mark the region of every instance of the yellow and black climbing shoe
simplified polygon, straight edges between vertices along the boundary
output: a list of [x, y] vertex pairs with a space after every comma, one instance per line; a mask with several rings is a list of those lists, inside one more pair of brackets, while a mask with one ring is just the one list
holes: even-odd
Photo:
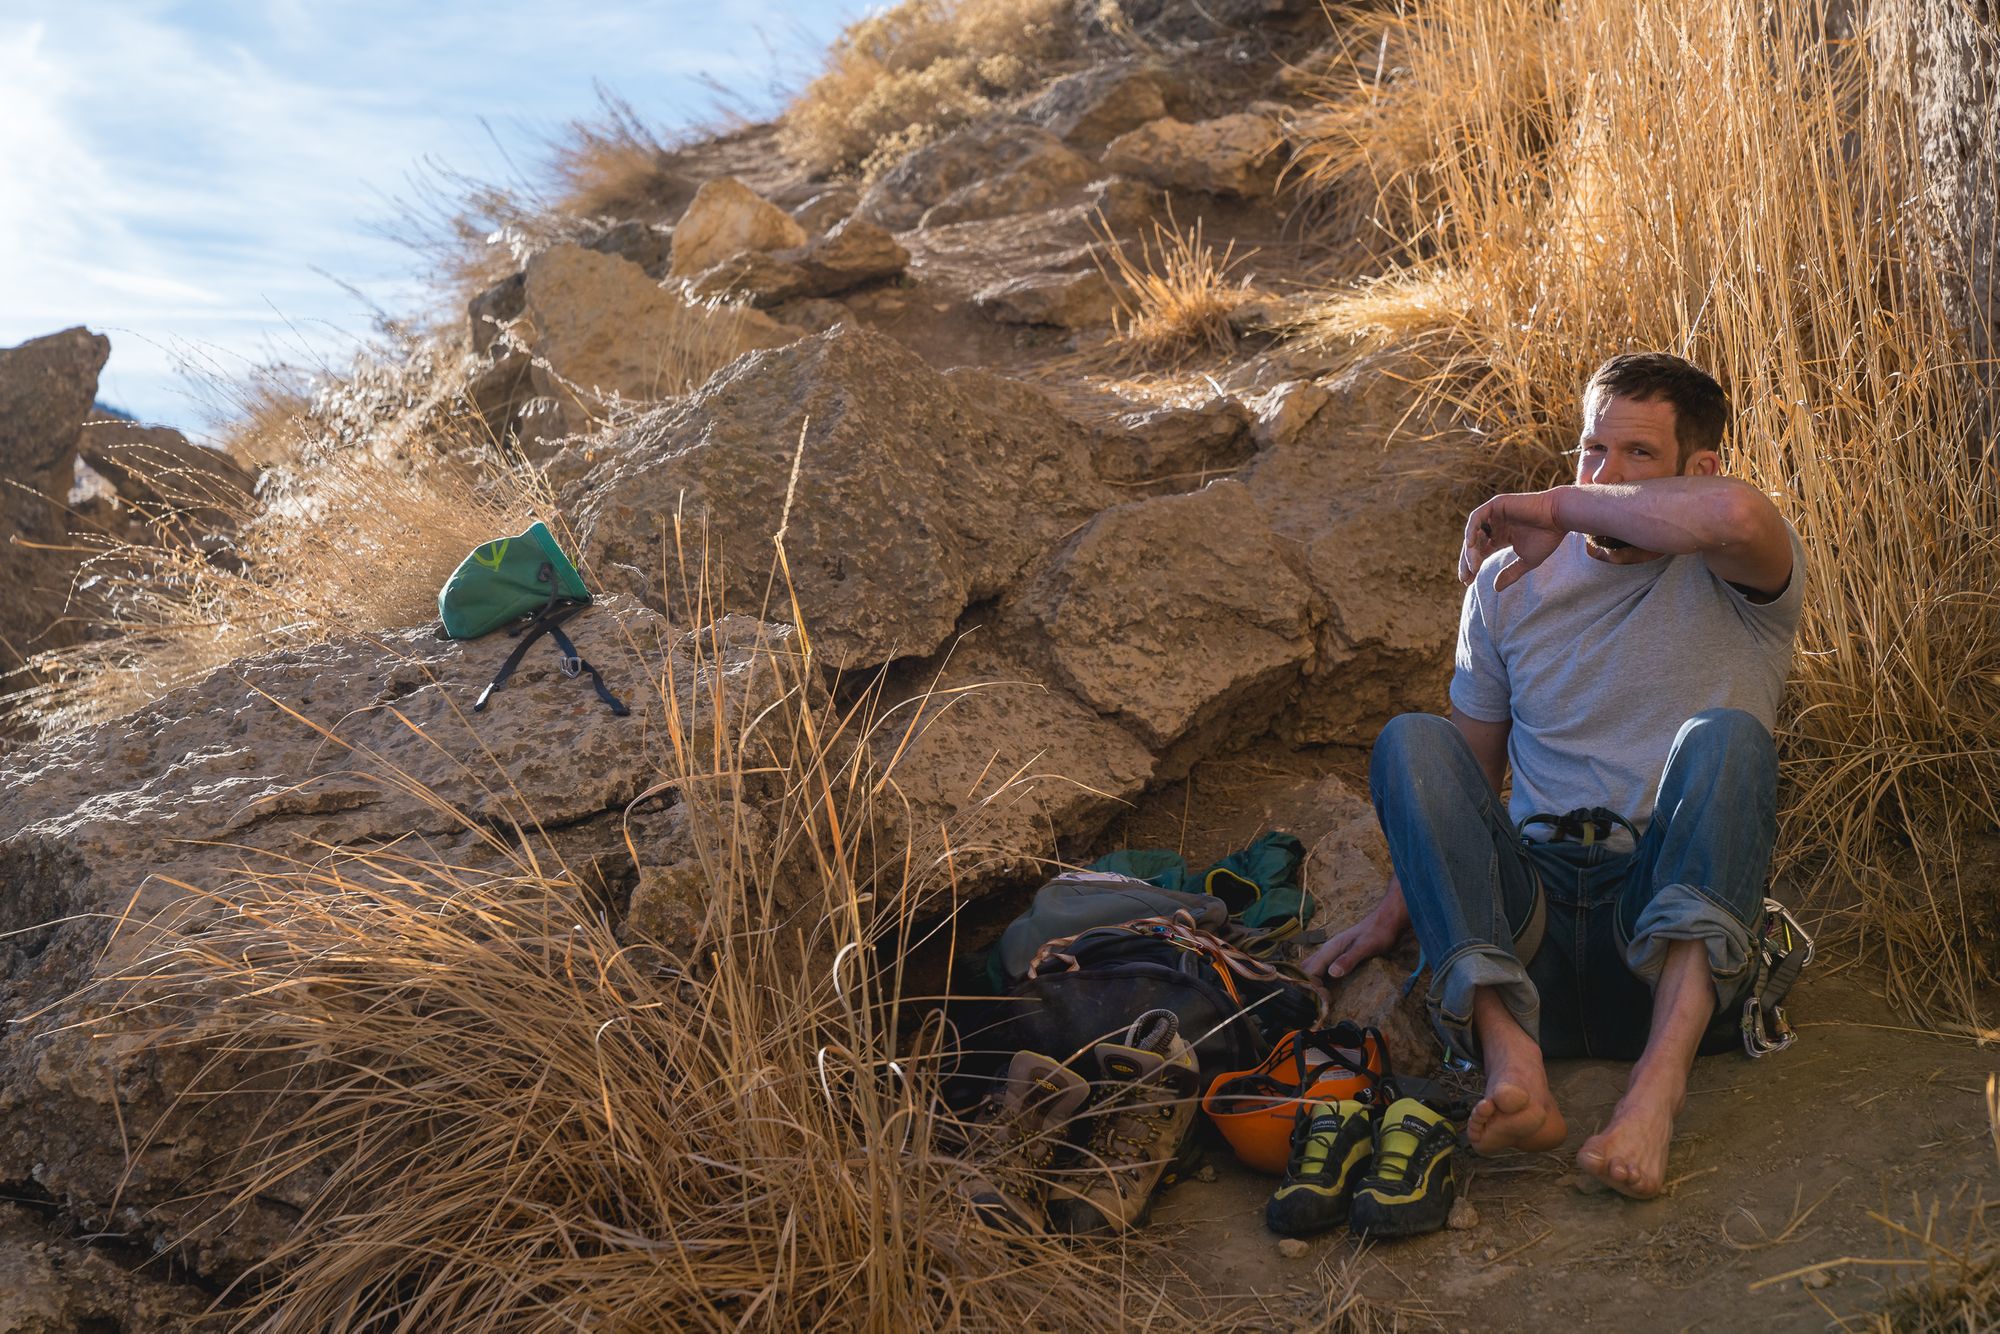
[[1372, 1238], [1411, 1236], [1443, 1228], [1456, 1194], [1455, 1157], [1457, 1129], [1453, 1122], [1414, 1098], [1401, 1098], [1385, 1109], [1375, 1130], [1374, 1159], [1356, 1188], [1349, 1219], [1353, 1232]]
[[1264, 1213], [1268, 1229], [1283, 1236], [1303, 1236], [1326, 1230], [1346, 1221], [1354, 1192], [1374, 1153], [1375, 1111], [1358, 1100], [1304, 1103], [1297, 1114], [1284, 1180], [1269, 1200]]

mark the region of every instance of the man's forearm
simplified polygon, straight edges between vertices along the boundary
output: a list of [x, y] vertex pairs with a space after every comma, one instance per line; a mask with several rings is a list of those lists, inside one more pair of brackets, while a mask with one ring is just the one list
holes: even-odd
[[1615, 538], [1643, 550], [1670, 555], [1723, 552], [1766, 538], [1783, 523], [1771, 503], [1745, 481], [1711, 476], [1678, 476], [1631, 483], [1561, 486], [1551, 490], [1555, 520], [1562, 530]]

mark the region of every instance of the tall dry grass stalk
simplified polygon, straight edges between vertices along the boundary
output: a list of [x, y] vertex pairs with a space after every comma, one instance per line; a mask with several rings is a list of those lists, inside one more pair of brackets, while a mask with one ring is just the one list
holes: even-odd
[[1057, 55], [1065, 32], [1066, 0], [903, 0], [850, 26], [830, 47], [825, 69], [784, 113], [780, 141], [785, 150], [816, 174], [870, 167], [866, 175], [933, 137], [992, 108], [995, 99], [1020, 90], [1033, 79], [1036, 64]]
[[1120, 309], [1108, 349], [1120, 363], [1180, 362], [1191, 358], [1224, 356], [1236, 346], [1229, 314], [1244, 297], [1243, 287], [1231, 282], [1231, 274], [1244, 257], [1235, 257], [1233, 241], [1219, 253], [1204, 240], [1202, 220], [1185, 230], [1170, 217], [1165, 224], [1155, 223], [1151, 238], [1142, 238], [1138, 255], [1128, 254], [1124, 245], [1106, 229], [1100, 228], [1100, 267], [1117, 295]]
[[[1782, 737], [1787, 782], [1780, 863], [1808, 883], [1857, 885], [1865, 907], [1855, 936], [1884, 962], [1896, 1004], [1946, 1022], [1977, 1023], [1977, 988], [1993, 978], [1996, 941], [1979, 941], [1956, 865], [1961, 835], [2000, 818], [2000, 492], [1981, 421], [2000, 388], [2000, 368], [1970, 359], [1949, 296], [1963, 263], [1928, 213], [1906, 76], [1862, 32], [1826, 27], [1824, 8], [1801, 0], [1680, 0], [1636, 7], [1607, 0], [1435, 0], [1354, 20], [1350, 64], [1298, 152], [1305, 187], [1364, 189], [1400, 261], [1385, 277], [1331, 297], [1319, 314], [1318, 337], [1334, 347], [1403, 346], [1421, 359], [1428, 392], [1476, 421], [1497, 476], [1541, 484], [1560, 478], [1578, 430], [1578, 389], [1601, 358], [1634, 346], [1676, 351], [1719, 373], [1739, 410], [1726, 465], [1773, 494], [1807, 546], [1809, 588]], [[1915, 872], [1890, 876], [1890, 852], [1907, 840]]]
[[[454, 862], [402, 848], [270, 864], [227, 885], [192, 890], [176, 915], [147, 926], [145, 951], [120, 979], [126, 1021], [155, 1025], [156, 1042], [200, 1042], [215, 1073], [197, 1099], [239, 1097], [251, 1067], [284, 1090], [210, 1199], [218, 1218], [291, 1180], [316, 1183], [294, 1234], [225, 1297], [233, 1325], [252, 1330], [849, 1329], [1193, 1328], [1130, 1247], [1010, 1238], [977, 1225], [960, 1193], [939, 1025], [913, 1023], [898, 951], [922, 916], [948, 906], [949, 878], [870, 838], [888, 782], [870, 767], [866, 705], [840, 708], [820, 688], [803, 639], [759, 639], [750, 669], [723, 666], [725, 633], [698, 575], [670, 603], [688, 609], [680, 643], [651, 684], [663, 771], [638, 801], [687, 804], [702, 869], [702, 924], [692, 946], [621, 935], [607, 906], [527, 824], [503, 834], [466, 819], [480, 852]], [[652, 856], [627, 813], [627, 845], [639, 868]]]

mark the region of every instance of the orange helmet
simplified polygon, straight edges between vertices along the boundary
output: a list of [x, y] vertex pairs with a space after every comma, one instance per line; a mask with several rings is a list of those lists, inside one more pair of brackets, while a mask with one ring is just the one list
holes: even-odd
[[1201, 1107], [1221, 1130], [1241, 1162], [1258, 1171], [1280, 1176], [1285, 1172], [1296, 1113], [1302, 1103], [1348, 1099], [1373, 1101], [1389, 1074], [1389, 1055], [1379, 1030], [1344, 1021], [1331, 1029], [1288, 1033], [1255, 1069], [1219, 1074], [1210, 1084]]

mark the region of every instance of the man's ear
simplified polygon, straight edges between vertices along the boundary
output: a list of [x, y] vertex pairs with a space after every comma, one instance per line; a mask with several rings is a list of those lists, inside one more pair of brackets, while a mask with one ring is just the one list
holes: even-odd
[[1681, 471], [1683, 475], [1696, 476], [1712, 476], [1720, 473], [1722, 461], [1718, 452], [1710, 449], [1698, 449], [1690, 456]]

